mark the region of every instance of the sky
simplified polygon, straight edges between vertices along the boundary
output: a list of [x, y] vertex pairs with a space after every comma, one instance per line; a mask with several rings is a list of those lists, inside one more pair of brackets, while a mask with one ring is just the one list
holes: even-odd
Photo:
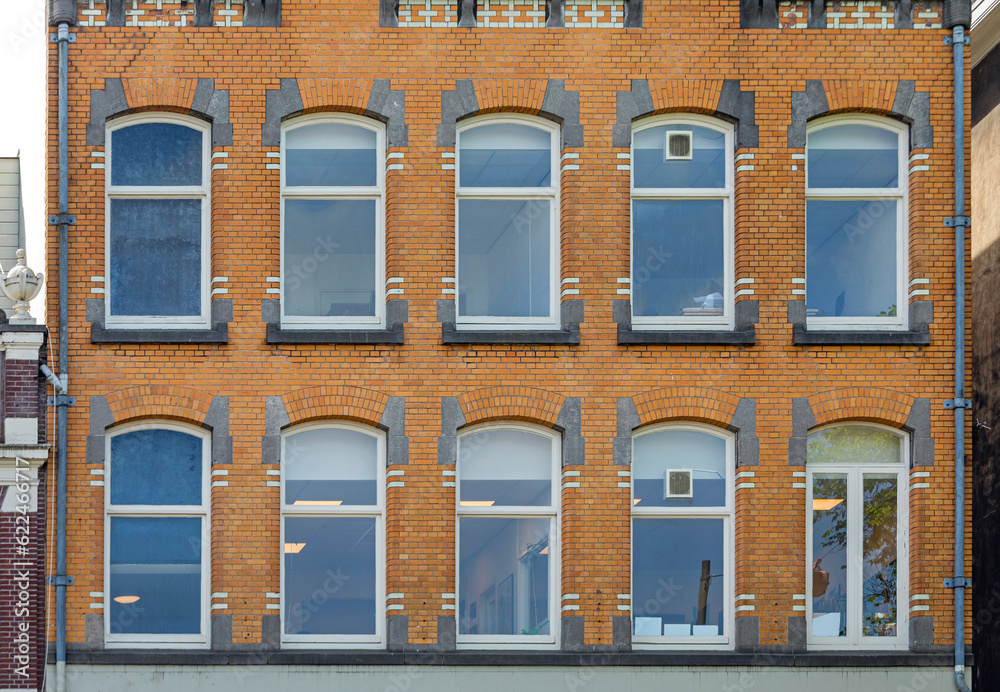
[[[26, 228], [27, 263], [36, 272], [47, 271], [44, 260], [45, 242], [44, 237], [46, 221], [44, 177], [45, 153], [45, 124], [46, 72], [45, 61], [48, 30], [45, 24], [45, 0], [1, 0], [0, 5], [0, 120], [0, 157], [17, 156], [20, 151], [23, 204]], [[32, 315], [37, 318], [43, 317], [42, 296], [33, 301]], [[3, 266], [4, 273], [11, 267]]]

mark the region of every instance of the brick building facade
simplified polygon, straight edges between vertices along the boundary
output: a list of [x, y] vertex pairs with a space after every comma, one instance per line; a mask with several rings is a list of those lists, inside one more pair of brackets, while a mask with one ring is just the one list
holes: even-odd
[[[566, 1], [344, 3], [283, 1], [88, 2], [54, 4], [74, 36], [68, 50], [69, 302], [68, 544], [67, 689], [275, 688], [290, 681], [314, 689], [335, 682], [363, 689], [456, 689], [477, 682], [541, 687], [679, 685], [678, 689], [836, 689], [847, 674], [858, 689], [952, 689], [953, 577], [954, 415], [941, 405], [952, 396], [955, 323], [953, 232], [940, 221], [953, 212], [953, 51], [941, 41], [968, 10], [959, 3]], [[57, 51], [50, 58], [50, 141], [55, 143]], [[48, 198], [57, 198], [57, 158], [52, 150]]]

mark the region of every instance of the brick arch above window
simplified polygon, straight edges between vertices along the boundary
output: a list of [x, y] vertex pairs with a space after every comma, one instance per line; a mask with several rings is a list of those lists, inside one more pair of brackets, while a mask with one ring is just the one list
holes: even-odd
[[380, 392], [351, 386], [323, 386], [300, 389], [282, 396], [290, 424], [326, 419], [349, 420], [374, 426], [378, 425], [390, 397]]
[[308, 79], [282, 78], [278, 89], [269, 89], [266, 93], [266, 118], [262, 128], [262, 145], [266, 147], [280, 147], [282, 120], [302, 114], [325, 111], [342, 111], [366, 116], [386, 123], [386, 148], [403, 147], [408, 146], [408, 128], [405, 111], [405, 91], [392, 89], [390, 80], [386, 78], [374, 79]]
[[88, 464], [103, 464], [105, 460], [105, 434], [108, 429], [123, 424], [146, 419], [169, 420], [186, 422], [212, 431], [212, 464], [232, 464], [232, 441], [229, 431], [229, 398], [225, 396], [215, 396], [200, 390], [180, 386], [158, 385], [144, 385], [90, 397], [90, 433], [87, 437], [86, 458]]
[[582, 400], [577, 397], [565, 397], [557, 393], [533, 387], [499, 385], [470, 391], [455, 397], [442, 397], [442, 432], [438, 445], [438, 463], [444, 465], [454, 465], [457, 457], [457, 436], [460, 429], [476, 424], [489, 422], [516, 421], [533, 423], [557, 430], [562, 433], [562, 466], [585, 465], [585, 441], [581, 432], [582, 410]]
[[804, 148], [806, 144], [807, 123], [817, 117], [847, 112], [861, 112], [877, 114], [897, 119], [910, 125], [910, 149], [933, 148], [933, 128], [930, 124], [930, 92], [916, 92], [914, 80], [886, 81], [871, 81], [807, 80], [804, 91], [796, 91], [792, 93], [791, 123], [788, 128], [788, 147], [793, 148]]
[[617, 434], [613, 441], [613, 464], [627, 466], [632, 463], [632, 435], [634, 430], [651, 424], [669, 421], [685, 421], [705, 423], [737, 433], [737, 466], [759, 466], [759, 442], [756, 432], [756, 402], [754, 398], [740, 397], [714, 389], [692, 386], [664, 388], [649, 391], [630, 397], [622, 397], [617, 400]]
[[915, 398], [905, 393], [883, 388], [855, 387], [847, 389], [832, 390], [812, 395], [808, 399], [816, 418], [816, 425], [823, 425], [838, 421], [857, 420], [882, 423], [898, 428], [905, 424]]
[[408, 464], [408, 439], [405, 434], [405, 397], [390, 397], [382, 392], [346, 385], [303, 388], [280, 396], [265, 396], [265, 433], [262, 438], [261, 463], [276, 465], [280, 460], [280, 442], [282, 432], [290, 426], [312, 421], [353, 421], [381, 429], [387, 433], [387, 466]]
[[503, 420], [532, 422], [551, 427], [555, 426], [565, 399], [562, 395], [538, 388], [519, 386], [496, 386], [471, 391], [456, 397], [462, 409], [466, 426], [491, 421], [499, 421]]
[[90, 93], [90, 121], [87, 126], [87, 144], [93, 146], [104, 146], [107, 120], [123, 114], [145, 110], [159, 110], [188, 114], [208, 120], [212, 125], [212, 147], [232, 146], [232, 125], [229, 121], [229, 91], [215, 89], [215, 80], [208, 78], [196, 79], [174, 78], [143, 78], [123, 79], [105, 79], [104, 89], [93, 89]]
[[580, 102], [579, 91], [565, 91], [565, 80], [558, 79], [538, 80], [457, 79], [453, 90], [444, 90], [441, 94], [441, 118], [437, 132], [438, 147], [456, 147], [456, 122], [474, 115], [504, 112], [532, 114], [559, 122], [562, 148], [583, 147], [584, 133], [580, 120]]
[[638, 119], [652, 115], [670, 112], [686, 112], [710, 115], [736, 124], [736, 149], [757, 147], [759, 143], [758, 127], [755, 122], [755, 92], [742, 90], [740, 80], [693, 80], [687, 79], [655, 80], [637, 79], [631, 81], [630, 90], [617, 92], [617, 118], [613, 130], [612, 147], [631, 147], [633, 122]]
[[867, 387], [852, 387], [831, 390], [792, 400], [792, 436], [789, 440], [789, 465], [804, 466], [807, 458], [807, 438], [810, 430], [819, 426], [835, 423], [857, 421], [878, 423], [906, 431], [910, 436], [910, 466], [933, 466], [935, 462], [934, 440], [931, 436], [931, 407], [929, 398], [915, 398], [903, 392], [887, 388]]

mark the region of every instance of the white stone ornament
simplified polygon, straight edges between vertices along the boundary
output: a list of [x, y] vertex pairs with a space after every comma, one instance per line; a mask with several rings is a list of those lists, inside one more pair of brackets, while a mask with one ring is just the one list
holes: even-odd
[[16, 252], [17, 264], [6, 274], [0, 287], [7, 298], [13, 302], [14, 316], [10, 318], [10, 323], [25, 324], [35, 324], [36, 320], [30, 315], [30, 301], [38, 295], [43, 285], [44, 273], [35, 274], [25, 263], [25, 250], [19, 248]]

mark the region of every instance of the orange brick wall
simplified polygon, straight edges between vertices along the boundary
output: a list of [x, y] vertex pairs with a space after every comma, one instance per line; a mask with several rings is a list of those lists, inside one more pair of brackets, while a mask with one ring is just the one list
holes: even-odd
[[[938, 645], [951, 641], [953, 596], [940, 585], [951, 574], [953, 417], [940, 403], [953, 394], [953, 233], [941, 221], [952, 214], [952, 61], [944, 30], [796, 30], [790, 17], [777, 30], [741, 30], [736, 0], [690, 3], [646, 0], [643, 29], [567, 28], [378, 28], [378, 4], [322, 0], [284, 0], [281, 28], [79, 27], [69, 53], [70, 212], [76, 215], [69, 252], [70, 380], [77, 405], [69, 410], [69, 571], [77, 581], [68, 591], [68, 642], [83, 642], [91, 591], [103, 591], [103, 488], [93, 487], [84, 458], [91, 395], [107, 395], [118, 420], [152, 416], [202, 421], [212, 396], [228, 396], [234, 455], [227, 486], [212, 489], [212, 592], [228, 592], [234, 642], [259, 642], [267, 592], [279, 592], [279, 488], [269, 486], [260, 455], [265, 396], [283, 396], [294, 422], [332, 415], [375, 424], [388, 397], [405, 396], [410, 455], [404, 487], [388, 491], [388, 593], [404, 592], [412, 644], [436, 642], [443, 593], [454, 592], [454, 490], [443, 486], [437, 459], [442, 397], [458, 396], [469, 421], [507, 416], [551, 426], [563, 397], [581, 397], [587, 465], [579, 467], [581, 486], [562, 492], [562, 592], [579, 593], [587, 644], [610, 644], [616, 594], [629, 592], [629, 494], [611, 463], [618, 397], [634, 396], [644, 423], [680, 417], [724, 424], [739, 397], [755, 397], [761, 460], [753, 489], [739, 491], [736, 513], [736, 593], [755, 593], [761, 645], [785, 645], [794, 594], [805, 593], [805, 491], [795, 488], [788, 456], [792, 398], [810, 398], [820, 423], [849, 419], [900, 425], [911, 397], [930, 397], [936, 458], [927, 489], [911, 493], [911, 593], [927, 593]], [[279, 176], [260, 141], [267, 92], [283, 78], [298, 78], [307, 109], [359, 111], [375, 78], [390, 78], [393, 90], [405, 90], [408, 137], [403, 168], [387, 177], [387, 276], [403, 276], [410, 317], [403, 346], [333, 345], [268, 346], [260, 311], [270, 277], [279, 275]], [[548, 78], [565, 80], [566, 91], [578, 91], [585, 140], [575, 169], [561, 175], [561, 276], [576, 277], [587, 309], [579, 346], [443, 346], [435, 311], [443, 277], [454, 276], [454, 171], [443, 170], [436, 134], [442, 94], [462, 78], [474, 78], [482, 107], [536, 113]], [[212, 176], [212, 276], [226, 276], [235, 312], [227, 345], [92, 345], [84, 312], [93, 276], [104, 274], [104, 175], [86, 142], [91, 90], [103, 88], [105, 78], [123, 78], [131, 107], [189, 109], [197, 78], [214, 78], [216, 89], [228, 89], [233, 145], [225, 147], [228, 167]], [[760, 312], [755, 346], [618, 345], [611, 311], [619, 277], [629, 276], [629, 173], [616, 168], [623, 149], [611, 146], [617, 91], [628, 90], [631, 79], [648, 79], [658, 111], [710, 111], [722, 80], [740, 79], [742, 91], [755, 91], [760, 140], [750, 170], [739, 173], [736, 186], [736, 279], [751, 277]], [[925, 170], [910, 176], [909, 277], [926, 277], [935, 312], [930, 346], [793, 346], [786, 308], [795, 278], [805, 276], [803, 167], [786, 145], [793, 93], [823, 79], [832, 110], [878, 112], [890, 105], [898, 80], [915, 80], [917, 92], [929, 92], [934, 141]], [[56, 83], [50, 79], [49, 214], [57, 213]], [[518, 406], [488, 401], [507, 388], [535, 388], [539, 404]], [[56, 334], [57, 271], [47, 267], [50, 328]]]

